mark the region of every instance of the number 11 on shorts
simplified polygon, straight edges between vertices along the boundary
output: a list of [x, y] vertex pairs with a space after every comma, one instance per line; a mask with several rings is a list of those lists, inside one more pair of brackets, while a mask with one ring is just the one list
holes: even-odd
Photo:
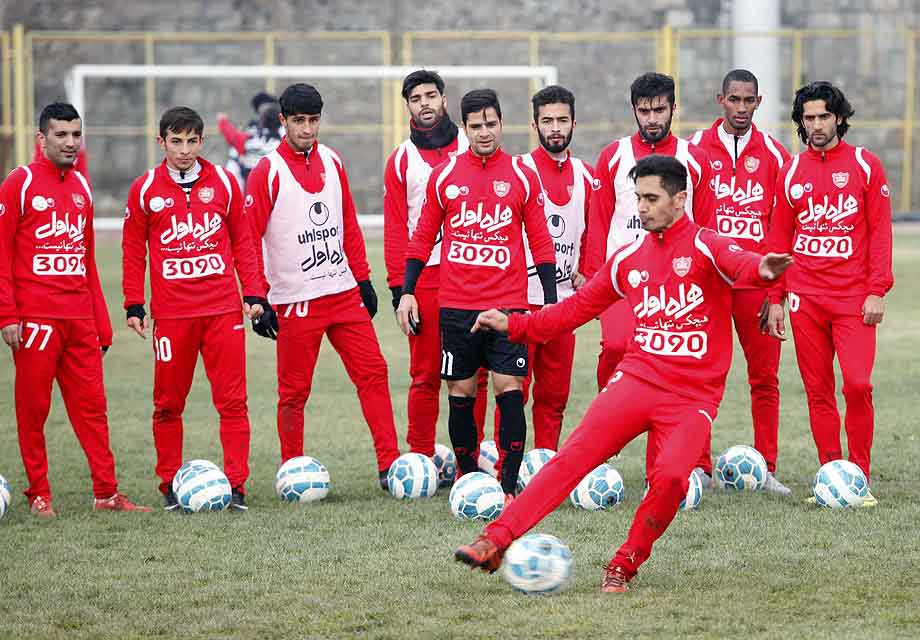
[[442, 350], [441, 375], [453, 375], [453, 364], [454, 358], [453, 353]]

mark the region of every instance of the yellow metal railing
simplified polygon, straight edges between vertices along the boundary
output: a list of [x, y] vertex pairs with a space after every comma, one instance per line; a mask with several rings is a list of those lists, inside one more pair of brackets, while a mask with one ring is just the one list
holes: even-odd
[[[708, 39], [721, 42], [742, 34], [720, 29], [675, 29], [667, 25], [657, 30], [637, 32], [598, 32], [458, 31], [446, 32], [414, 31], [403, 32], [396, 51], [392, 34], [382, 31], [350, 32], [168, 33], [140, 32], [27, 32], [18, 24], [9, 33], [0, 31], [0, 136], [14, 136], [13, 158], [20, 164], [30, 158], [35, 116], [35, 47], [55, 43], [127, 44], [135, 48], [136, 60], [149, 64], [163, 63], [165, 51], [161, 48], [179, 44], [233, 44], [255, 48], [258, 64], [303, 64], [303, 58], [285, 60], [286, 48], [305, 42], [373, 43], [361, 64], [445, 65], [471, 62], [451, 55], [451, 46], [477, 42], [502, 44], [512, 59], [477, 59], [476, 63], [576, 66], [601, 50], [614, 59], [594, 61], [608, 66], [617, 74], [617, 51], [644, 54], [657, 70], [674, 76], [679, 104], [687, 79], [682, 66]], [[816, 76], [808, 66], [813, 43], [826, 39], [857, 39], [855, 46], [870, 50], [880, 44], [903, 43], [904, 78], [896, 80], [905, 97], [894, 112], [881, 112], [878, 117], [855, 120], [858, 128], [899, 131], [901, 140], [898, 166], [900, 177], [896, 207], [900, 212], [920, 208], [920, 198], [913, 197], [913, 142], [920, 120], [916, 111], [918, 30], [887, 31], [848, 29], [818, 30], [782, 29], [749, 35], [779, 37], [790, 64], [782, 69], [783, 86], [794, 92], [806, 78]], [[323, 131], [336, 134], [379, 134], [382, 159], [407, 135], [407, 118], [399, 80], [383, 80], [380, 86], [379, 120], [326, 123]], [[157, 118], [156, 79], [147, 79], [144, 92], [143, 124], [115, 123], [88, 127], [88, 133], [145, 138], [147, 163], [154, 164], [158, 155], [155, 143]], [[606, 100], [616, 115], [579, 119], [579, 131], [598, 139], [616, 129], [632, 129], [633, 119], [621, 98], [604, 95], [589, 96], [590, 101]], [[673, 124], [675, 133], [682, 135], [709, 125], [714, 117], [704, 120], [680, 109]], [[766, 128], [788, 134], [791, 152], [800, 148], [792, 122], [763, 123]], [[530, 134], [530, 144], [537, 143], [527, 123], [507, 123], [508, 134]], [[871, 60], [867, 57], [858, 69], [861, 75], [872, 76]], [[278, 91], [275, 79], [265, 79], [265, 90]], [[571, 68], [560, 80], [573, 83]], [[537, 81], [532, 79], [530, 88], [535, 91]]]

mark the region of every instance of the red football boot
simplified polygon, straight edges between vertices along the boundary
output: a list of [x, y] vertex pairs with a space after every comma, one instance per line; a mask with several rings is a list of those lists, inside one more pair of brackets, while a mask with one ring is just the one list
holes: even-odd
[[455, 559], [468, 565], [472, 568], [479, 568], [485, 572], [493, 573], [501, 566], [504, 550], [500, 548], [485, 535], [480, 535], [471, 545], [463, 545], [455, 551]]

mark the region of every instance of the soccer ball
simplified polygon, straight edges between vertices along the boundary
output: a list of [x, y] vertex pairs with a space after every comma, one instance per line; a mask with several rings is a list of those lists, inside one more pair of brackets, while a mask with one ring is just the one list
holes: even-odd
[[815, 477], [813, 485], [813, 492], [818, 505], [831, 508], [838, 508], [857, 507], [861, 506], [868, 491], [868, 482], [862, 470], [854, 463], [842, 459], [829, 462], [820, 467]]
[[487, 440], [480, 443], [478, 462], [478, 468], [482, 471], [496, 478], [498, 474], [496, 467], [499, 457], [498, 449], [495, 440]]
[[739, 490], [760, 490], [763, 486], [767, 476], [767, 465], [762, 455], [752, 447], [744, 445], [735, 445], [727, 449], [718, 459], [714, 471], [714, 478], [722, 487]]
[[2, 475], [0, 477], [0, 519], [2, 519], [6, 512], [11, 501], [11, 488], [9, 484]]
[[584, 477], [570, 494], [570, 500], [574, 506], [591, 511], [603, 510], [617, 506], [623, 499], [625, 492], [623, 480], [619, 472], [611, 465], [604, 462]]
[[572, 554], [568, 547], [553, 535], [532, 533], [524, 536], [513, 543], [506, 551], [502, 566], [503, 576], [514, 589], [529, 594], [550, 594], [562, 590], [570, 581], [572, 573]]
[[326, 497], [330, 488], [330, 478], [329, 473], [325, 466], [318, 460], [309, 456], [299, 456], [288, 460], [277, 470], [275, 482], [275, 492], [281, 500], [287, 502], [299, 502], [304, 503], [320, 500]]
[[190, 513], [204, 511], [220, 511], [226, 509], [231, 499], [231, 485], [223, 472], [215, 467], [195, 466], [184, 474], [176, 496], [181, 507], [185, 512]]
[[553, 450], [544, 448], [538, 448], [527, 452], [523, 457], [519, 472], [517, 483], [517, 488], [519, 492], [523, 490], [537, 472], [557, 453]]
[[435, 454], [432, 459], [438, 471], [438, 484], [439, 488], [445, 488], [451, 486], [456, 478], [457, 468], [456, 458], [452, 449], [439, 443], [435, 445]]
[[679, 506], [679, 510], [687, 511], [695, 509], [701, 502], [703, 491], [702, 481], [699, 474], [695, 471], [692, 471], [689, 477], [689, 483], [686, 497], [681, 502]]
[[433, 461], [425, 455], [417, 453], [406, 453], [397, 458], [391, 465], [387, 474], [387, 482], [389, 491], [394, 497], [407, 499], [433, 496], [436, 492], [438, 487], [438, 471]]
[[202, 459], [195, 459], [186, 462], [181, 466], [175, 475], [172, 482], [172, 488], [175, 495], [178, 495], [182, 483], [185, 476], [194, 470], [205, 469], [212, 469], [219, 470], [219, 467], [210, 461]]
[[[695, 509], [701, 502], [703, 492], [702, 481], [699, 475], [696, 471], [692, 471], [689, 477], [689, 481], [687, 493], [685, 497], [679, 505], [679, 510], [686, 511]], [[645, 491], [643, 495], [643, 499], [647, 496], [649, 489], [648, 483], [646, 483]]]
[[454, 516], [460, 519], [471, 519], [492, 520], [500, 515], [504, 507], [504, 493], [501, 486], [496, 479], [483, 472], [474, 472], [463, 475], [454, 485], [449, 496], [449, 503]]

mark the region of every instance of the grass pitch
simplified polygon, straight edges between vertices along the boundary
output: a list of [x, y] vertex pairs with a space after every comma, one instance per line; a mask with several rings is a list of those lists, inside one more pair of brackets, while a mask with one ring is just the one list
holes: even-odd
[[[586, 513], [564, 504], [536, 529], [559, 536], [574, 552], [575, 581], [565, 594], [545, 598], [516, 595], [500, 577], [471, 572], [450, 560], [454, 547], [475, 537], [481, 525], [456, 521], [450, 514], [445, 491], [426, 501], [398, 502], [378, 489], [371, 442], [353, 389], [336, 354], [324, 343], [307, 413], [306, 451], [329, 467], [334, 488], [326, 501], [301, 507], [279, 504], [272, 482], [279, 458], [275, 421], [275, 361], [273, 344], [249, 333], [249, 406], [253, 430], [248, 514], [94, 514], [87, 467], [57, 392], [46, 429], [57, 520], [43, 523], [29, 516], [15, 430], [12, 359], [0, 355], [0, 471], [14, 487], [13, 504], [0, 526], [0, 638], [276, 638], [381, 638], [790, 637], [915, 638], [920, 636], [920, 571], [917, 394], [920, 377], [920, 308], [915, 275], [920, 267], [920, 233], [899, 226], [895, 242], [896, 289], [888, 297], [874, 374], [876, 418], [872, 487], [880, 508], [843, 513], [808, 507], [803, 503], [818, 464], [791, 342], [783, 347], [779, 478], [795, 489], [794, 501], [763, 494], [733, 495], [707, 492], [698, 511], [679, 514], [625, 596], [599, 593], [600, 569], [624, 538], [643, 489], [644, 439], [631, 443], [617, 463], [627, 486], [626, 504], [608, 513]], [[120, 305], [120, 251], [117, 236], [102, 236], [98, 257], [116, 331], [115, 343], [105, 360], [111, 434], [122, 490], [141, 502], [160, 506], [150, 425], [153, 360], [151, 346], [125, 330]], [[387, 361], [396, 419], [404, 451], [408, 354], [390, 311], [379, 238], [368, 241], [381, 307], [375, 323]], [[713, 436], [713, 453], [753, 440], [743, 357], [738, 349]], [[200, 365], [185, 414], [185, 456], [221, 461], [216, 415]], [[595, 322], [579, 330], [573, 389], [562, 437], [570, 432], [594, 395], [598, 328]], [[438, 441], [448, 444], [444, 405]]]

